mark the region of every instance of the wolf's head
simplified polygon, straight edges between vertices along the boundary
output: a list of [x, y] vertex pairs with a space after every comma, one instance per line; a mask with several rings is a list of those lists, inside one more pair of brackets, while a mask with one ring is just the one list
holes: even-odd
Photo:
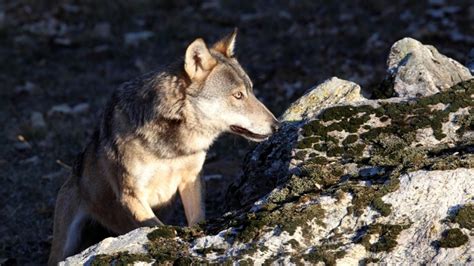
[[236, 31], [216, 43], [209, 49], [202, 39], [197, 39], [188, 46], [186, 51], [184, 68], [191, 81], [191, 85], [186, 89], [190, 102], [203, 118], [203, 122], [220, 132], [231, 132], [242, 136], [253, 141], [262, 141], [275, 132], [278, 126], [278, 121], [274, 116], [254, 95], [252, 82], [234, 56], [234, 50]]

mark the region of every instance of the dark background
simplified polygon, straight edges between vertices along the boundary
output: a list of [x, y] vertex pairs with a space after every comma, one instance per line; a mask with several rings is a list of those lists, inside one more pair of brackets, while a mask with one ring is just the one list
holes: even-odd
[[[357, 82], [368, 92], [384, 78], [385, 62], [391, 45], [400, 38], [409, 36], [436, 47], [443, 53], [465, 64], [468, 52], [474, 45], [474, 6], [471, 1], [386, 1], [370, 0], [360, 1], [264, 0], [250, 1], [228, 0], [205, 1], [124, 1], [49, 1], [23, 0], [19, 1], [0, 1], [0, 124], [4, 127], [0, 132], [0, 264], [45, 264], [50, 247], [55, 196], [65, 178], [74, 159], [90, 135], [101, 108], [113, 89], [123, 82], [184, 56], [185, 46], [198, 37], [203, 37], [209, 44], [238, 26], [237, 56], [254, 81], [256, 94], [277, 116], [306, 90], [333, 76]], [[220, 139], [212, 148], [204, 172], [207, 182], [208, 217], [220, 215], [217, 207], [228, 184], [239, 171], [241, 160], [252, 144], [231, 135]], [[140, 33], [145, 38], [125, 41], [128, 33]], [[55, 111], [61, 103], [77, 109], [60, 112]], [[43, 126], [38, 116], [40, 112], [46, 121]]]

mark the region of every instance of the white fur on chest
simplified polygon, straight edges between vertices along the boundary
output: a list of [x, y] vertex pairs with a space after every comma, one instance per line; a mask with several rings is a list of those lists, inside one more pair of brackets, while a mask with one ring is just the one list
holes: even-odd
[[199, 133], [192, 134], [192, 133], [187, 136], [187, 146], [190, 147], [190, 150], [197, 151], [206, 150], [211, 146], [215, 139], [215, 137], [213, 136], [208, 135], [204, 134], [197, 134]]
[[202, 167], [205, 157], [205, 152], [195, 154], [171, 159], [160, 159], [150, 155], [145, 157], [142, 156], [136, 160], [132, 171], [134, 178], [134, 185], [137, 189], [145, 198], [151, 207], [157, 207], [168, 202], [176, 193], [180, 184], [191, 181], [198, 177], [198, 175]]

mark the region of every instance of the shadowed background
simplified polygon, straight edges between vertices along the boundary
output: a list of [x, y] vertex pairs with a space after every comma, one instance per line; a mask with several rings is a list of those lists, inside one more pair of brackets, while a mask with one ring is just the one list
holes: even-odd
[[[95, 125], [103, 105], [113, 89], [123, 82], [183, 57], [186, 46], [197, 37], [202, 37], [210, 44], [236, 27], [240, 28], [237, 40], [237, 57], [254, 81], [256, 95], [277, 115], [306, 90], [332, 76], [350, 80], [360, 84], [367, 93], [384, 78], [385, 60], [391, 45], [400, 38], [409, 36], [436, 47], [444, 54], [465, 64], [470, 48], [474, 46], [474, 5], [469, 1], [399, 1], [394, 5], [389, 1], [370, 0], [345, 2], [331, 1], [290, 0], [256, 1], [220, 0], [210, 1], [100, 1], [0, 1], [0, 122], [3, 127], [0, 134], [0, 264], [15, 265], [46, 263], [52, 232], [52, 218], [56, 193], [69, 171], [75, 156], [82, 148]], [[204, 173], [207, 189], [208, 217], [214, 217], [221, 214], [219, 207], [228, 184], [239, 171], [242, 158], [252, 145], [238, 137], [226, 136], [218, 141], [210, 151]]]

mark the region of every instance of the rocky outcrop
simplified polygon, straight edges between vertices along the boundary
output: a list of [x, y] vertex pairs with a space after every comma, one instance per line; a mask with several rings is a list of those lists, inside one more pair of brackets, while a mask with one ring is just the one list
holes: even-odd
[[[397, 60], [395, 54], [400, 58], [397, 69], [390, 71], [393, 82], [385, 85], [388, 90], [395, 90], [400, 98], [368, 100], [360, 95], [360, 87], [354, 83], [333, 78], [310, 91], [292, 105], [282, 117], [283, 125], [280, 131], [267, 141], [258, 145], [245, 159], [244, 174], [229, 189], [225, 206], [228, 212], [220, 218], [190, 229], [168, 226], [157, 228], [140, 228], [122, 237], [108, 239], [67, 260], [65, 265], [128, 262], [154, 263], [234, 262], [258, 264], [270, 262], [291, 263], [359, 264], [378, 262], [385, 264], [454, 263], [467, 263], [474, 260], [474, 237], [473, 233], [474, 195], [474, 83], [458, 63], [410, 39], [403, 39], [393, 46], [388, 65]], [[412, 72], [423, 68], [425, 78], [417, 81], [409, 78]], [[433, 59], [450, 61], [451, 67], [434, 63]], [[454, 85], [454, 76], [461, 82]], [[407, 52], [416, 55], [407, 58]], [[433, 57], [425, 56], [428, 51]]]
[[440, 54], [436, 48], [430, 45], [424, 45], [418, 41], [411, 38], [405, 38], [398, 41], [392, 46], [387, 62], [389, 74], [393, 80], [394, 85], [393, 89], [398, 97], [417, 97], [430, 95], [447, 89], [461, 81], [473, 78], [469, 69], [452, 59]]
[[304, 95], [299, 99], [290, 105], [280, 119], [284, 121], [297, 121], [314, 119], [320, 111], [326, 108], [337, 104], [355, 102], [361, 101], [366, 99], [361, 94], [361, 89], [359, 85], [355, 83], [337, 78], [338, 77], [334, 77], [313, 88], [312, 88]]

